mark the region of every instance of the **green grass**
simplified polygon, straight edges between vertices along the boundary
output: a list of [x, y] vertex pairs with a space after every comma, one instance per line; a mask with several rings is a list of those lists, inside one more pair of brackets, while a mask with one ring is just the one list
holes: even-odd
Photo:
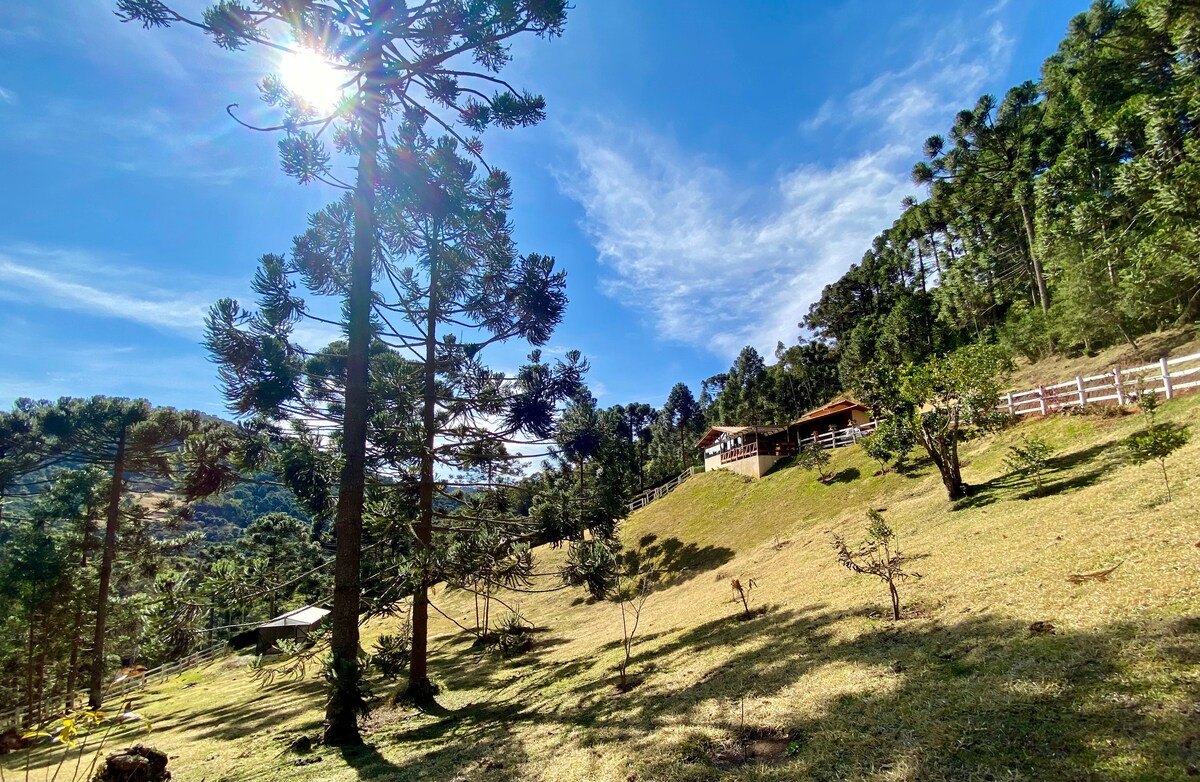
[[[1114, 457], [1113, 443], [1144, 425], [1139, 415], [1121, 417], [1074, 416], [1027, 423], [964, 447], [964, 476], [977, 490], [955, 506], [947, 502], [938, 475], [921, 459], [906, 473], [885, 475], [856, 448], [836, 451], [831, 468], [841, 477], [827, 486], [800, 469], [785, 467], [754, 483], [728, 472], [700, 475], [629, 519], [622, 529], [628, 547], [670, 573], [645, 606], [631, 670], [641, 683], [625, 694], [613, 688], [621, 638], [618, 608], [568, 591], [504, 596], [539, 627], [534, 652], [507, 662], [472, 650], [467, 635], [444, 620], [437, 624], [431, 667], [443, 690], [438, 714], [381, 706], [367, 721], [368, 749], [315, 751], [322, 761], [300, 766], [276, 738], [319, 731], [323, 693], [315, 679], [259, 690], [236, 657], [143, 692], [134, 706], [155, 722], [148, 743], [169, 752], [176, 779], [235, 780], [924, 780], [1047, 779], [1184, 780], [1200, 761], [1200, 444], [1190, 443], [1169, 462], [1176, 499], [1168, 504], [1155, 466], [1130, 467]], [[834, 531], [860, 539], [868, 507], [881, 508], [923, 577], [900, 587], [908, 619], [890, 622], [884, 587], [838, 567], [829, 541]], [[1008, 446], [1035, 432], [1057, 449], [1042, 494], [1003, 467]], [[751, 604], [768, 610], [743, 622], [728, 585], [732, 577], [757, 581]], [[1200, 418], [1200, 396], [1164, 404], [1162, 419], [1192, 425]], [[474, 614], [468, 599], [437, 593], [437, 605], [461, 622]], [[1066, 578], [1119, 564], [1107, 580], [1072, 584]], [[1034, 621], [1051, 622], [1055, 634], [1030, 634]], [[377, 622], [366, 629], [367, 643], [389, 625]], [[548, 569], [562, 551], [539, 552]]]

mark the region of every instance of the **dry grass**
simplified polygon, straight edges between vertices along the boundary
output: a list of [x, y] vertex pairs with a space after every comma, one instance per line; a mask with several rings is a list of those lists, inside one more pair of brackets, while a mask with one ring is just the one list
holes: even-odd
[[1058, 354], [1034, 363], [1019, 361], [1017, 370], [1009, 384], [1011, 389], [1022, 390], [1034, 388], [1039, 384], [1049, 385], [1069, 380], [1077, 376], [1088, 376], [1110, 370], [1115, 366], [1126, 368], [1156, 362], [1161, 356], [1184, 355], [1200, 352], [1200, 338], [1194, 325], [1152, 333], [1137, 338], [1138, 350], [1126, 343], [1114, 346], [1090, 355], [1069, 356]]
[[[920, 462], [908, 473], [881, 475], [857, 448], [838, 451], [832, 464], [840, 479], [827, 486], [797, 468], [784, 468], [753, 484], [729, 472], [701, 475], [625, 522], [625, 542], [671, 574], [645, 605], [631, 672], [641, 683], [627, 694], [613, 690], [621, 639], [617, 606], [585, 602], [578, 593], [511, 594], [504, 597], [540, 628], [533, 653], [506, 662], [474, 651], [466, 634], [441, 620], [431, 666], [443, 689], [438, 714], [383, 708], [370, 717], [367, 750], [316, 750], [321, 761], [298, 767], [276, 737], [318, 731], [322, 694], [315, 679], [258, 691], [245, 670], [223, 661], [144, 693], [136, 707], [156, 722], [150, 743], [170, 752], [176, 779], [235, 780], [786, 780], [1183, 779], [1200, 766], [1200, 466], [1200, 443], [1192, 442], [1170, 462], [1177, 499], [1168, 505], [1155, 468], [1123, 465], [1108, 446], [1142, 425], [1140, 417], [1074, 416], [1031, 422], [964, 448], [964, 475], [978, 490], [955, 508], [946, 502], [937, 474]], [[839, 568], [829, 544], [831, 531], [861, 537], [867, 507], [884, 508], [906, 551], [918, 555], [922, 579], [901, 587], [909, 619], [888, 622], [884, 587]], [[1035, 430], [1059, 450], [1043, 494], [1004, 472], [1006, 447]], [[755, 578], [754, 603], [767, 611], [743, 622], [731, 597], [729, 578]], [[1163, 418], [1194, 425], [1200, 415], [1200, 396], [1165, 404]], [[437, 595], [441, 609], [461, 620], [474, 615], [464, 595]], [[1118, 564], [1108, 580], [1071, 584], [1066, 577]], [[1032, 635], [1034, 621], [1051, 622], [1056, 633]], [[367, 627], [368, 639], [387, 628]]]

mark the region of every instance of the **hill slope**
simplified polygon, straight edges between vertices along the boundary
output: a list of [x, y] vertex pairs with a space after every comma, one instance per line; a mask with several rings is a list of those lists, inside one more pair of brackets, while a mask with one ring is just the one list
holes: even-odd
[[[947, 503], [936, 472], [921, 462], [905, 474], [881, 475], [856, 447], [834, 453], [835, 482], [824, 486], [798, 468], [784, 468], [755, 483], [724, 472], [698, 476], [625, 522], [625, 543], [673, 575], [645, 604], [632, 669], [642, 682], [628, 693], [615, 692], [613, 670], [620, 657], [620, 614], [615, 604], [588, 604], [572, 591], [504, 596], [540, 627], [533, 652], [508, 662], [472, 651], [469, 637], [446, 620], [438, 624], [432, 669], [443, 688], [439, 715], [383, 707], [368, 717], [369, 750], [317, 750], [321, 762], [299, 766], [274, 738], [316, 729], [321, 719], [321, 684], [314, 678], [257, 690], [241, 660], [228, 659], [142, 693], [136, 706], [156, 723], [149, 743], [170, 752], [176, 779], [383, 780], [759, 780], [1184, 779], [1200, 765], [1200, 483], [1200, 442], [1189, 445], [1170, 462], [1177, 499], [1166, 505], [1156, 468], [1122, 465], [1106, 447], [1141, 426], [1140, 417], [1075, 416], [1031, 422], [964, 448], [964, 476], [979, 489], [956, 508]], [[831, 531], [861, 538], [867, 507], [882, 508], [924, 577], [901, 588], [910, 616], [897, 624], [883, 618], [887, 595], [879, 583], [840, 568], [829, 544]], [[1059, 451], [1044, 496], [1029, 498], [1031, 487], [1005, 473], [1006, 447], [1035, 430]], [[744, 622], [731, 598], [729, 578], [755, 579], [751, 604], [768, 610]], [[1194, 425], [1200, 416], [1200, 396], [1164, 405], [1164, 418]], [[437, 594], [438, 606], [461, 622], [474, 613], [464, 596]], [[1072, 584], [1066, 577], [1120, 564], [1107, 580]], [[1030, 634], [1034, 621], [1053, 622], [1055, 634]], [[380, 623], [367, 629], [367, 639], [387, 629]]]

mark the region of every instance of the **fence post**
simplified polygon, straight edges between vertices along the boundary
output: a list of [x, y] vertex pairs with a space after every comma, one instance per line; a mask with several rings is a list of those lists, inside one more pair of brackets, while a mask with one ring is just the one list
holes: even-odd
[[1038, 394], [1040, 410], [1040, 414], [1044, 417], [1047, 413], [1046, 394], [1045, 387], [1039, 383]]
[[1114, 367], [1113, 369], [1114, 383], [1116, 391], [1118, 405], [1125, 405], [1127, 401], [1124, 389], [1120, 367]]
[[1079, 404], [1081, 408], [1086, 406], [1086, 393], [1084, 383], [1081, 375], [1076, 375], [1076, 383], [1078, 391], [1079, 400]]
[[1007, 404], [1009, 415], [1015, 416], [1015, 409], [1013, 400], [1012, 391], [1006, 392]]
[[1160, 359], [1160, 366], [1165, 397], [1169, 400], [1173, 398], [1173, 387], [1170, 378], [1166, 355]]

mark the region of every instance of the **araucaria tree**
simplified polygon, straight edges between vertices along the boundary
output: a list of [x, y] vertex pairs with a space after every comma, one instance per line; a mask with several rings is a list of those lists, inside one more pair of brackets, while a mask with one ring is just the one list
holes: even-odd
[[891, 601], [893, 620], [901, 619], [901, 608], [896, 583], [905, 579], [922, 577], [919, 573], [907, 570], [908, 565], [915, 557], [902, 554], [897, 545], [895, 534], [880, 512], [870, 508], [868, 515], [869, 523], [866, 540], [856, 549], [852, 550], [841, 535], [835, 535], [833, 543], [840, 564], [853, 572], [877, 577], [887, 585]]
[[131, 514], [138, 516], [138, 510], [122, 507], [132, 483], [140, 483], [146, 492], [155, 488], [154, 480], [167, 481], [173, 473], [172, 456], [188, 437], [200, 431], [204, 425], [197, 413], [179, 412], [170, 408], [154, 408], [144, 400], [95, 397], [86, 400], [62, 399], [54, 406], [40, 411], [41, 427], [59, 442], [59, 449], [76, 464], [95, 466], [108, 473], [108, 492], [104, 512], [105, 522], [100, 554], [89, 690], [90, 708], [100, 708], [106, 671], [105, 656], [110, 591], [122, 520]]
[[[481, 343], [468, 341], [449, 348], [444, 368], [438, 351], [454, 341], [437, 337], [437, 325], [485, 327], [484, 343], [513, 335], [511, 312], [554, 311], [556, 300], [496, 298], [520, 292], [536, 296], [538, 281], [552, 278], [547, 261], [532, 255], [517, 262], [509, 247], [492, 260], [488, 248], [507, 244], [508, 225], [502, 215], [508, 181], [498, 174], [468, 185], [474, 174], [455, 162], [461, 152], [480, 157], [481, 141], [461, 133], [535, 124], [545, 115], [543, 98], [514, 88], [496, 75], [510, 59], [507, 41], [522, 33], [557, 36], [565, 22], [566, 0], [487, 0], [465, 4], [454, 0], [416, 2], [315, 0], [219, 2], [197, 19], [187, 18], [159, 0], [117, 0], [118, 16], [153, 28], [182, 23], [201, 28], [222, 48], [310, 49], [320, 53], [345, 75], [345, 99], [325, 115], [271, 77], [263, 82], [263, 96], [283, 113], [281, 151], [283, 169], [303, 182], [318, 180], [347, 188], [348, 196], [315, 218], [314, 229], [325, 243], [318, 251], [301, 253], [314, 289], [343, 298], [346, 341], [340, 439], [342, 465], [335, 521], [337, 544], [331, 653], [340, 685], [327, 706], [326, 742], [336, 745], [360, 741], [352, 706], [359, 676], [360, 553], [366, 479], [369, 406], [368, 369], [374, 315], [384, 324], [401, 312], [417, 329], [394, 343], [421, 360], [424, 389], [421, 520], [417, 527], [418, 547], [426, 547], [430, 531], [434, 453], [439, 373], [449, 378], [471, 363]], [[341, 185], [322, 136], [332, 126], [334, 146], [351, 158], [357, 174], [353, 187]], [[373, 284], [381, 273], [395, 294], [392, 311], [386, 312], [373, 302]], [[524, 335], [536, 341], [556, 322], [554, 316], [525, 324]], [[424, 666], [410, 667], [414, 690], [428, 689]], [[492, 202], [488, 217], [466, 220], [463, 209], [479, 213], [478, 197]], [[451, 137], [434, 143], [423, 131], [427, 123]], [[418, 259], [426, 275], [406, 275], [407, 263]], [[444, 182], [433, 181], [438, 159], [447, 165]], [[266, 364], [284, 357], [266, 349]], [[414, 636], [414, 662], [424, 651]], [[425, 302], [422, 309], [404, 310], [413, 302]], [[524, 288], [516, 283], [521, 274], [529, 275]], [[414, 616], [414, 634], [425, 632]], [[285, 320], [297, 313], [292, 310], [278, 313]], [[279, 306], [289, 310], [286, 294]], [[311, 264], [321, 255], [324, 266]]]

